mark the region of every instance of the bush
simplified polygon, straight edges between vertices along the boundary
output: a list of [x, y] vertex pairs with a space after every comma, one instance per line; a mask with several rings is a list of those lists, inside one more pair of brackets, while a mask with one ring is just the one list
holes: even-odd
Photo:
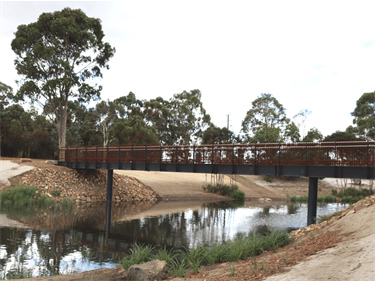
[[234, 192], [229, 196], [232, 198], [239, 200], [244, 200], [245, 194], [243, 191], [238, 190]]
[[273, 181], [272, 177], [268, 176], [266, 176], [265, 175], [264, 180], [268, 182], [273, 182]]
[[332, 195], [335, 196], [336, 196], [338, 192], [336, 191], [338, 190], [332, 189]]
[[231, 193], [231, 189], [230, 186], [226, 185], [223, 185], [219, 187], [219, 192], [220, 190], [221, 195], [226, 196], [230, 194]]
[[51, 191], [51, 195], [55, 196], [59, 196], [61, 194], [59, 190], [57, 189], [55, 189]]

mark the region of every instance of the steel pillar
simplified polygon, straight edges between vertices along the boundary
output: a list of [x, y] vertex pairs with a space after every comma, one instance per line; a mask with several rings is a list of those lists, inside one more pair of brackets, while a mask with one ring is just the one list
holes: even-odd
[[112, 196], [113, 178], [113, 170], [109, 169], [108, 169], [107, 188], [106, 208], [106, 223], [105, 230], [108, 234], [110, 230], [111, 221], [111, 217], [112, 201]]
[[314, 177], [309, 177], [309, 182], [308, 201], [308, 208], [307, 221], [307, 225], [315, 224], [316, 215], [317, 211], [317, 204], [318, 178]]

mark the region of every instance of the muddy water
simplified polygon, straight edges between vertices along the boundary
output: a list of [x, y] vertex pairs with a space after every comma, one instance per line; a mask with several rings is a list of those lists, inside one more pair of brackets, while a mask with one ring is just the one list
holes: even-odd
[[[13, 266], [18, 266], [22, 264], [31, 271], [34, 276], [42, 274], [49, 275], [57, 271], [61, 273], [86, 271], [103, 267], [114, 267], [118, 265], [120, 259], [130, 248], [133, 243], [146, 243], [156, 246], [165, 246], [169, 248], [191, 248], [203, 243], [208, 245], [217, 242], [224, 242], [252, 232], [263, 234], [272, 230], [292, 230], [306, 226], [307, 216], [307, 204], [263, 203], [247, 201], [240, 203], [235, 201], [215, 202], [189, 201], [164, 201], [153, 203], [145, 202], [137, 204], [133, 203], [113, 206], [110, 232], [105, 232], [105, 205], [80, 206], [68, 211], [35, 210], [26, 212], [10, 210], [2, 210], [2, 217], [6, 216], [8, 220], [0, 220], [0, 273], [9, 272]], [[347, 208], [346, 204], [326, 204], [318, 206], [318, 216], [329, 214]]]

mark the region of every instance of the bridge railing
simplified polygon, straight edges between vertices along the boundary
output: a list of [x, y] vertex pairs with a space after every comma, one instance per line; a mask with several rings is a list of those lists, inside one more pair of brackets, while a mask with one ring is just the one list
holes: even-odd
[[59, 161], [72, 162], [101, 162], [156, 163], [174, 163], [181, 164], [185, 163], [206, 164], [234, 164], [257, 165], [313, 165], [336, 166], [375, 166], [375, 142], [357, 142], [332, 142], [310, 143], [295, 143], [241, 144], [223, 144], [189, 145], [178, 146], [170, 145], [134, 145], [106, 146], [81, 146], [61, 148], [59, 152]]

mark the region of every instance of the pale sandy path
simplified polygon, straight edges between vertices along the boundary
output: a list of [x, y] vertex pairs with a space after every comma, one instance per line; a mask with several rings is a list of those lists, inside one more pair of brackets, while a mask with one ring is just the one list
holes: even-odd
[[35, 167], [24, 165], [19, 165], [8, 160], [1, 160], [0, 163], [0, 186], [3, 185], [7, 186], [11, 185], [8, 179], [34, 169]]
[[[151, 187], [157, 194], [164, 199], [198, 199], [202, 200], [215, 199], [223, 199], [224, 197], [209, 193], [203, 192], [202, 186], [211, 183], [211, 174], [205, 175], [207, 174], [193, 173], [159, 172], [131, 171], [127, 170], [115, 170], [115, 173], [135, 177], [146, 185]], [[263, 187], [259, 186], [241, 178], [241, 179], [237, 176], [238, 181], [236, 183], [239, 187], [239, 189], [245, 193], [245, 198], [251, 198], [268, 197], [277, 198], [281, 197], [278, 194], [271, 192]], [[230, 185], [231, 181], [228, 176], [224, 176], [224, 184]]]

